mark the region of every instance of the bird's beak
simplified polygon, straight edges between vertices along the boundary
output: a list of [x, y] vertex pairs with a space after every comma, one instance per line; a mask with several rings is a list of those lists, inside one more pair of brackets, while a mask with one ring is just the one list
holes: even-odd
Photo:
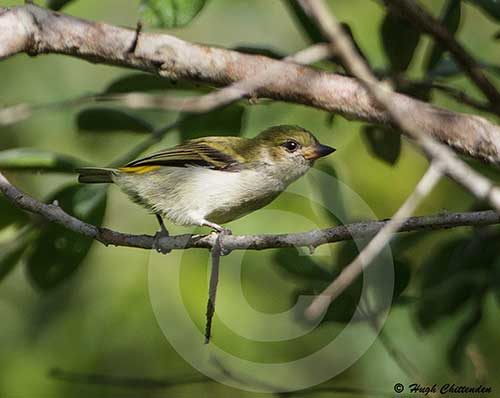
[[304, 158], [308, 160], [314, 160], [328, 155], [336, 151], [336, 149], [332, 147], [326, 145], [318, 144], [304, 152]]

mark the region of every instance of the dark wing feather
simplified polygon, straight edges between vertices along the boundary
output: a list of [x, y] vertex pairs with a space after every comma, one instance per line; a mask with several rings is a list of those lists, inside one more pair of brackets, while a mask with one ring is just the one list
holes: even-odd
[[155, 153], [146, 157], [131, 162], [124, 166], [125, 168], [151, 166], [160, 166], [181, 167], [194, 166], [203, 167], [220, 170], [225, 170], [232, 169], [242, 164], [242, 159], [235, 151], [222, 151], [215, 146], [213, 141], [193, 140], [181, 145]]

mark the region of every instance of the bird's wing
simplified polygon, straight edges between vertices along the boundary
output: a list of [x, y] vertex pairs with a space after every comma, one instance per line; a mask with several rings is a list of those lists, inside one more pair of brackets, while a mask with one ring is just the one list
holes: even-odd
[[235, 171], [243, 165], [244, 160], [238, 153], [236, 149], [242, 138], [236, 137], [225, 137], [222, 139], [219, 137], [207, 137], [200, 139], [192, 140], [180, 145], [152, 154], [148, 156], [131, 162], [119, 169], [120, 171], [131, 172], [145, 172], [161, 166], [182, 167], [196, 166], [219, 170]]

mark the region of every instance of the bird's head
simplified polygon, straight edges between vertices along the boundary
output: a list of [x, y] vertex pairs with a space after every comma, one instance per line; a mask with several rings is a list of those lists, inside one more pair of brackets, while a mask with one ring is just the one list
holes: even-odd
[[253, 139], [253, 147], [257, 150], [256, 155], [265, 163], [275, 169], [277, 173], [282, 173], [284, 178], [293, 180], [304, 174], [313, 164], [316, 159], [326, 156], [335, 151], [335, 148], [321, 144], [312, 133], [299, 126], [285, 125], [281, 125], [268, 128]]

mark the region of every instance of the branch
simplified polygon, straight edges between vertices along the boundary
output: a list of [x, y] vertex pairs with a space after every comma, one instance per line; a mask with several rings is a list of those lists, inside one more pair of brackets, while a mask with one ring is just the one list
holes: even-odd
[[[350, 119], [355, 119], [373, 123], [394, 124], [390, 114], [373, 99], [369, 92], [358, 80], [296, 64], [273, 59], [263, 56], [246, 54], [219, 48], [189, 43], [169, 35], [156, 33], [141, 33], [137, 39], [135, 30], [87, 21], [51, 11], [32, 5], [0, 9], [0, 60], [22, 52], [32, 55], [51, 53], [64, 54], [93, 62], [121, 66], [157, 74], [170, 79], [183, 79], [218, 86], [225, 86], [273, 71], [275, 77], [250, 94], [254, 97], [262, 97], [302, 104], [341, 114]], [[448, 111], [397, 93], [390, 93], [391, 101], [408, 110], [418, 130], [451, 146], [462, 153], [493, 163], [500, 163], [500, 127], [483, 118]], [[135, 42], [135, 50], [132, 54], [129, 50]]]
[[337, 50], [339, 55], [355, 76], [359, 78], [365, 88], [372, 96], [377, 105], [387, 111], [394, 125], [412, 138], [415, 142], [426, 154], [432, 161], [438, 161], [446, 175], [461, 185], [479, 199], [488, 201], [494, 209], [500, 212], [500, 189], [487, 178], [475, 171], [462, 161], [449, 149], [421, 130], [421, 120], [415, 117], [412, 109], [397, 101], [392, 90], [379, 82], [369, 67], [356, 51], [350, 37], [346, 35], [340, 24], [330, 12], [323, 0], [298, 0], [301, 5], [312, 17]]
[[464, 71], [488, 99], [497, 111], [500, 109], [500, 94], [492, 82], [487, 78], [478, 62], [473, 58], [453, 36], [448, 29], [429, 13], [419, 4], [417, 0], [385, 0], [394, 11], [405, 18], [417, 29], [432, 35], [435, 40], [444, 48], [448, 50]]
[[395, 215], [395, 219], [390, 221], [374, 238], [352, 263], [347, 266], [339, 276], [321, 295], [317, 296], [306, 312], [309, 317], [313, 318], [319, 316], [340, 293], [355, 280], [365, 267], [369, 266], [385, 245], [389, 243], [391, 236], [404, 224], [402, 219], [413, 212], [421, 199], [425, 198], [444, 172], [454, 180], [466, 188], [478, 198], [488, 200], [495, 210], [500, 214], [500, 189], [489, 180], [476, 172], [459, 159], [450, 150], [422, 132], [409, 111], [392, 100], [392, 91], [381, 84], [376, 78], [363, 58], [356, 52], [354, 43], [350, 37], [346, 35], [337, 19], [331, 14], [324, 0], [298, 0], [302, 8], [314, 19], [318, 26], [336, 49], [339, 55], [355, 76], [359, 78], [378, 103], [389, 112], [395, 124], [405, 131], [430, 158], [432, 162], [429, 169], [412, 194]]
[[404, 225], [405, 221], [416, 209], [419, 204], [431, 191], [439, 181], [442, 176], [441, 170], [432, 163], [412, 193], [405, 202], [395, 214], [392, 219], [388, 222], [383, 227], [351, 263], [345, 267], [337, 278], [318, 296], [313, 301], [306, 311], [306, 315], [311, 319], [315, 319], [322, 314], [337, 297], [348, 287], [353, 283], [358, 276], [362, 273], [364, 268], [370, 266], [374, 260], [388, 244], [395, 233]]
[[401, 75], [392, 78], [400, 85], [407, 88], [422, 88], [439, 90], [444, 94], [453, 99], [459, 103], [465, 104], [480, 111], [489, 112], [500, 117], [500, 109], [491, 105], [489, 102], [480, 101], [471, 96], [464, 91], [448, 85], [430, 80], [411, 80]]
[[[389, 220], [363, 222], [298, 233], [272, 235], [268, 234], [256, 235], [224, 235], [224, 250], [259, 250], [277, 248], [307, 247], [309, 248], [331, 243], [355, 239], [360, 239], [373, 237], [387, 224]], [[54, 204], [45, 204], [31, 197], [14, 186], [0, 173], [0, 190], [14, 205], [32, 213], [37, 214], [50, 221], [55, 222], [73, 231], [96, 240], [106, 245], [110, 245], [146, 249], [153, 249], [154, 237], [149, 235], [134, 235], [121, 233], [105, 228], [100, 228], [84, 222], [68, 214], [61, 208]], [[481, 211], [462, 213], [448, 213], [430, 216], [412, 217], [407, 219], [398, 231], [405, 232], [446, 229], [467, 226], [483, 226], [500, 224], [500, 215], [493, 211]], [[209, 249], [213, 247], [216, 238], [215, 234], [203, 235], [184, 234], [162, 238], [159, 243], [162, 250], [168, 250], [199, 248]]]

